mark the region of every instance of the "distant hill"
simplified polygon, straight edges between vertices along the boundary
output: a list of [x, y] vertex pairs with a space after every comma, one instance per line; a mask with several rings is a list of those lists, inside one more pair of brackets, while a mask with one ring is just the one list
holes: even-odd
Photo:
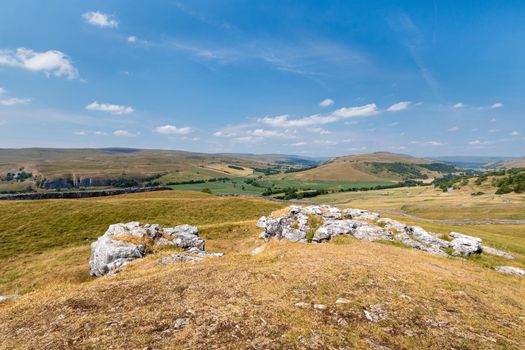
[[353, 182], [358, 181], [390, 181], [394, 182], [408, 180], [424, 180], [442, 176], [449, 173], [455, 172], [454, 166], [427, 159], [413, 157], [408, 155], [383, 152], [378, 153], [364, 154], [339, 157], [329, 161], [315, 168], [295, 173], [291, 176], [296, 179], [307, 180], [325, 180]]
[[525, 157], [520, 157], [522, 158], [515, 158], [507, 159], [502, 161], [490, 163], [485, 166], [488, 168], [503, 168], [507, 169], [514, 168], [525, 168]]
[[461, 168], [493, 168], [495, 164], [503, 164], [503, 162], [514, 159], [511, 157], [501, 157], [479, 156], [443, 156], [441, 157], [437, 157], [431, 158], [438, 161], [443, 162], [454, 165]]
[[314, 159], [283, 155], [220, 154], [212, 154], [167, 150], [153, 150], [125, 148], [79, 149], [26, 148], [28, 149], [0, 149], [0, 177], [5, 179], [7, 175], [12, 176], [22, 172], [24, 176], [31, 174], [34, 179], [46, 180], [50, 184], [56, 182], [52, 187], [84, 186], [102, 186], [108, 183], [108, 179], [120, 179], [124, 178], [141, 181], [158, 180], [163, 183], [190, 181], [239, 176], [245, 176], [271, 168], [284, 170], [312, 166], [318, 164]]

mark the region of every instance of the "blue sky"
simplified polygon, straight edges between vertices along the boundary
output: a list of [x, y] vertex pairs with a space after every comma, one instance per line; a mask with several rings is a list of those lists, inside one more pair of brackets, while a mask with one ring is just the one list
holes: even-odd
[[379, 151], [389, 151], [424, 156], [455, 155], [525, 156], [525, 2], [521, 1], [214, 1], [114, 1], [58, 0], [35, 1], [0, 1], [0, 147], [102, 147], [115, 146], [217, 152], [283, 153], [316, 156], [332, 156]]

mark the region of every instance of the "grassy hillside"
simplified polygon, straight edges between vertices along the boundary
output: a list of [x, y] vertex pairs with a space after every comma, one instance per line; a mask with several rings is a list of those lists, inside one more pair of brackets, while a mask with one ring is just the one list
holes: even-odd
[[[35, 189], [37, 184], [48, 183], [53, 180], [63, 183], [52, 187], [73, 185], [81, 187], [112, 185], [106, 180], [130, 179], [139, 183], [150, 182], [161, 184], [238, 176], [248, 176], [260, 169], [274, 168], [279, 170], [292, 169], [315, 164], [313, 160], [281, 155], [258, 155], [210, 154], [162, 150], [148, 150], [119, 148], [97, 149], [0, 149], [0, 187], [5, 191], [15, 191], [20, 189], [19, 180], [10, 178], [22, 172], [33, 175], [23, 183], [22, 188], [31, 187]], [[87, 180], [80, 185], [82, 180]]]
[[414, 180], [418, 179], [423, 180], [440, 176], [454, 170], [449, 166], [429, 160], [404, 155], [389, 153], [371, 153], [373, 154], [351, 155], [353, 156], [340, 157], [325, 163], [318, 167], [304, 171], [293, 173], [290, 177], [295, 179], [306, 180], [326, 180], [351, 182], [360, 181], [393, 181]]
[[525, 168], [525, 157], [521, 157], [523, 158], [517, 158], [504, 161], [502, 165], [503, 165], [503, 167], [507, 169], [514, 168]]
[[[0, 203], [0, 294], [24, 294], [0, 304], [0, 348], [70, 349], [75, 348], [251, 348], [268, 349], [299, 348], [442, 349], [519, 349], [525, 347], [523, 318], [525, 286], [520, 278], [498, 274], [489, 267], [507, 262], [495, 257], [463, 260], [433, 256], [416, 250], [340, 237], [331, 243], [314, 245], [275, 241], [265, 243], [257, 239], [256, 218], [284, 205], [257, 199], [216, 197], [191, 191], [167, 191], [78, 200], [10, 201]], [[525, 267], [525, 236], [519, 225], [462, 225], [434, 221], [443, 217], [476, 218], [525, 218], [523, 195], [512, 195], [513, 202], [467, 196], [460, 193], [443, 193], [430, 187], [332, 194], [322, 200], [397, 213], [388, 215], [440, 232], [457, 231], [478, 235], [491, 245], [506, 249], [516, 256], [513, 266]], [[210, 258], [199, 264], [159, 265], [159, 259], [170, 252], [163, 251], [131, 264], [120, 274], [94, 279], [87, 276], [90, 243], [103, 233], [109, 223], [132, 220], [170, 225], [185, 223], [199, 224], [208, 251], [225, 251], [224, 258]], [[384, 316], [378, 323], [367, 321], [364, 311], [383, 310]], [[251, 250], [262, 245], [266, 249], [260, 254], [252, 257]], [[314, 308], [313, 304], [324, 304], [326, 308]], [[415, 215], [410, 219], [401, 216], [408, 213]]]

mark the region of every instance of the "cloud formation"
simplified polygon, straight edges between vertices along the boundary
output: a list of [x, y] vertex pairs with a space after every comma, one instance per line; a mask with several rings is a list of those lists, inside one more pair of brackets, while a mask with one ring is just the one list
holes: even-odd
[[326, 99], [325, 99], [319, 103], [319, 106], [324, 107], [328, 107], [334, 104], [334, 101], [332, 99], [328, 98]]
[[10, 98], [6, 99], [0, 100], [0, 105], [5, 106], [13, 106], [18, 105], [27, 104], [31, 102], [31, 100], [27, 98]]
[[20, 68], [25, 69], [30, 71], [43, 72], [48, 76], [65, 77], [70, 80], [78, 78], [78, 72], [71, 60], [67, 55], [60, 51], [56, 50], [51, 50], [43, 52], [38, 52], [25, 48], [19, 48], [14, 51], [12, 50], [0, 50], [0, 65]]
[[112, 18], [115, 16], [110, 15], [97, 11], [90, 11], [83, 14], [82, 17], [88, 24], [98, 27], [103, 28], [117, 28], [119, 23], [116, 19]]
[[86, 110], [90, 110], [106, 112], [110, 113], [114, 115], [123, 115], [132, 113], [134, 110], [132, 107], [128, 106], [119, 105], [113, 104], [106, 104], [104, 103], [100, 104], [96, 101], [95, 101], [85, 107]]
[[460, 102], [459, 102], [453, 105], [454, 110], [455, 109], [460, 109], [465, 107], [465, 104], [464, 104]]
[[120, 129], [113, 131], [113, 135], [119, 137], [134, 137], [139, 135], [141, 133], [132, 133], [126, 130]]
[[176, 135], [183, 135], [187, 134], [191, 132], [191, 128], [189, 127], [175, 127], [177, 126], [166, 124], [168, 125], [160, 126], [156, 128], [155, 127], [155, 131], [161, 134]]
[[377, 105], [373, 104], [367, 104], [367, 105], [355, 107], [344, 107], [326, 115], [320, 115], [318, 114], [306, 117], [295, 119], [289, 119], [289, 115], [282, 115], [274, 117], [265, 117], [257, 120], [259, 121], [257, 122], [275, 127], [302, 127], [320, 125], [331, 123], [344, 119], [359, 117], [366, 117], [374, 115], [378, 113]]
[[411, 104], [411, 102], [409, 101], [403, 101], [396, 103], [387, 108], [387, 111], [390, 112], [395, 112], [407, 109]]

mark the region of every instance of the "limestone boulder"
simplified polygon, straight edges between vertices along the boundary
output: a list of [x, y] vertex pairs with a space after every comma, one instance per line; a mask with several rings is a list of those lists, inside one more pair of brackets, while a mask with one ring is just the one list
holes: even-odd
[[450, 247], [452, 247], [452, 255], [461, 256], [469, 256], [473, 254], [478, 254], [482, 252], [482, 240], [476, 237], [470, 236], [455, 232], [450, 232], [449, 236], [454, 238], [450, 243]]

